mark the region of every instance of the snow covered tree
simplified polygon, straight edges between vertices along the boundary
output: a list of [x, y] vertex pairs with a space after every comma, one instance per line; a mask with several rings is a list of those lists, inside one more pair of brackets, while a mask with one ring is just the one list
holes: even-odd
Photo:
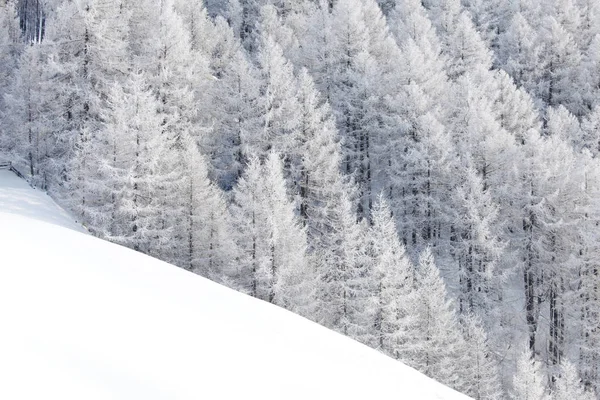
[[470, 396], [474, 399], [484, 400], [485, 399], [503, 399], [504, 397], [499, 378], [499, 372], [497, 362], [490, 351], [487, 334], [482, 325], [481, 318], [471, 314], [462, 316], [461, 321], [461, 325], [465, 342], [465, 353], [463, 356], [465, 363], [465, 368], [460, 372], [465, 383], [464, 393]]
[[402, 7], [397, 7], [388, 18], [391, 30], [400, 44], [401, 56], [399, 60], [399, 78], [408, 84], [418, 85], [435, 107], [436, 115], [442, 116], [444, 112], [442, 103], [448, 94], [448, 78], [446, 72], [446, 59], [441, 53], [441, 44], [431, 23], [420, 1], [408, 0], [402, 3]]
[[542, 71], [537, 66], [541, 64], [542, 50], [542, 46], [539, 42], [538, 36], [535, 29], [525, 17], [520, 13], [516, 13], [512, 18], [505, 32], [502, 33], [499, 39], [498, 62], [503, 69], [514, 79], [517, 85], [522, 86], [534, 97], [538, 96], [539, 90], [538, 85], [541, 78]]
[[339, 197], [328, 200], [326, 219], [327, 225], [322, 226], [325, 231], [321, 237], [324, 242], [312, 242], [316, 247], [313, 251], [313, 256], [315, 260], [317, 280], [316, 286], [317, 308], [317, 321], [357, 340], [371, 346], [376, 346], [375, 338], [373, 330], [373, 319], [371, 277], [370, 265], [365, 241], [366, 227], [362, 224], [357, 223], [357, 216], [351, 199], [347, 193], [342, 192]]
[[575, 294], [571, 299], [579, 308], [579, 321], [569, 321], [578, 328], [571, 331], [571, 336], [579, 335], [579, 340], [575, 342], [578, 346], [579, 353], [578, 370], [586, 389], [599, 393], [600, 361], [600, 316], [598, 312], [600, 308], [600, 278], [597, 255], [600, 250], [597, 226], [598, 228], [600, 219], [597, 203], [599, 198], [598, 193], [600, 181], [598, 174], [596, 159], [591, 157], [589, 153], [584, 153], [580, 165], [584, 172], [582, 206], [584, 215], [580, 221], [581, 267], [576, 282], [578, 282]]
[[311, 271], [306, 255], [306, 232], [299, 224], [294, 213], [295, 206], [288, 198], [285, 180], [283, 176], [282, 163], [277, 153], [271, 153], [262, 165], [258, 158], [251, 158], [248, 170], [242, 177], [235, 191], [236, 208], [233, 215], [236, 219], [237, 241], [242, 253], [241, 267], [250, 272], [250, 292], [257, 297], [309, 317], [314, 306], [312, 299], [312, 289], [314, 285], [314, 275]]
[[18, 57], [22, 48], [21, 39], [19, 30], [16, 6], [13, 1], [8, 1], [0, 7], [0, 99], [0, 107], [4, 110], [4, 94], [9, 86], [17, 67]]
[[320, 305], [316, 316], [320, 322], [356, 339], [366, 343], [371, 332], [369, 309], [370, 296], [365, 259], [365, 247], [361, 228], [357, 223], [357, 217], [352, 203], [353, 187], [341, 174], [341, 151], [334, 120], [328, 104], [323, 102], [306, 70], [302, 70], [298, 78], [298, 99], [300, 103], [300, 118], [296, 149], [293, 155], [300, 170], [293, 175], [299, 177], [296, 185], [299, 195], [300, 214], [304, 221], [307, 231], [309, 251], [316, 261], [316, 269], [318, 278], [317, 289], [317, 297]]
[[541, 364], [535, 360], [531, 351], [527, 349], [521, 353], [517, 361], [517, 367], [513, 381], [513, 390], [510, 397], [515, 400], [547, 400], [550, 398], [547, 392], [543, 376], [541, 370]]
[[600, 150], [600, 103], [582, 120], [581, 124], [581, 128], [583, 131], [583, 146], [595, 156], [597, 157]]
[[233, 225], [233, 237], [239, 250], [237, 263], [238, 267], [235, 279], [239, 286], [237, 290], [242, 290], [255, 297], [264, 298], [264, 283], [260, 272], [267, 249], [265, 247], [267, 233], [264, 224], [266, 210], [262, 209], [266, 201], [262, 181], [262, 167], [260, 161], [257, 157], [251, 157], [233, 192], [233, 201], [230, 207]]
[[0, 134], [0, 145], [17, 168], [25, 173], [37, 182], [39, 174], [43, 174], [42, 166], [44, 155], [44, 135], [45, 131], [44, 96], [42, 88], [42, 71], [41, 50], [39, 45], [26, 46], [19, 59], [17, 69], [13, 70], [14, 74], [11, 84], [6, 87], [3, 99], [5, 104], [2, 114], [4, 134]]
[[410, 343], [412, 349], [407, 357], [402, 358], [404, 362], [425, 374], [451, 387], [459, 389], [465, 384], [461, 379], [460, 364], [456, 362], [464, 351], [464, 342], [459, 330], [457, 319], [451, 303], [448, 299], [446, 289], [434, 260], [431, 250], [426, 249], [420, 257], [416, 275], [417, 291], [416, 307], [414, 316], [417, 324], [416, 330], [421, 334], [418, 340]]
[[540, 131], [541, 127], [538, 112], [535, 108], [534, 101], [531, 96], [527, 93], [523, 87], [517, 87], [513, 78], [503, 71], [499, 71], [496, 75], [497, 89], [497, 94], [492, 109], [500, 126], [514, 137], [516, 143], [520, 145], [524, 145], [525, 137], [531, 131]]
[[62, 3], [57, 9], [52, 22], [52, 27], [48, 29], [47, 39], [50, 43], [50, 68], [55, 74], [54, 80], [57, 86], [56, 98], [52, 105], [55, 109], [54, 113], [64, 117], [48, 119], [53, 125], [51, 129], [64, 137], [64, 141], [68, 143], [67, 154], [62, 161], [67, 175], [68, 198], [67, 203], [93, 228], [102, 218], [103, 208], [107, 201], [104, 192], [100, 190], [102, 183], [97, 175], [94, 156], [104, 153], [103, 147], [105, 144], [96, 137], [101, 128], [103, 110], [107, 107], [106, 100], [113, 81], [122, 79], [127, 70], [127, 55], [128, 15], [120, 8], [120, 1], [97, 2], [93, 0], [79, 0]]
[[256, 34], [260, 44], [260, 37], [271, 37], [281, 48], [284, 53], [285, 58], [293, 62], [297, 59], [297, 54], [299, 50], [299, 42], [295, 34], [294, 29], [286, 24], [284, 18], [275, 5], [267, 4], [260, 8], [260, 17], [257, 24]]
[[526, 318], [529, 332], [529, 338], [531, 350], [542, 351], [537, 340], [541, 331], [540, 324], [546, 322], [540, 318], [541, 312], [548, 313], [548, 358], [553, 365], [558, 364], [565, 350], [565, 315], [570, 312], [567, 297], [570, 290], [570, 283], [578, 273], [581, 263], [579, 256], [574, 256], [571, 249], [577, 249], [581, 247], [578, 230], [580, 225], [582, 208], [580, 202], [583, 192], [583, 171], [577, 167], [572, 147], [556, 136], [542, 137], [535, 131], [525, 138], [525, 150], [526, 157], [521, 168], [522, 180], [521, 184], [527, 195], [520, 198], [522, 231], [514, 231], [514, 248], [520, 255], [524, 281]]
[[256, 36], [256, 26], [260, 12], [260, 8], [264, 1], [258, 0], [228, 0], [225, 12], [226, 17], [233, 29], [237, 37], [239, 37], [245, 49], [250, 53], [255, 52], [257, 47]]
[[414, 268], [407, 256], [396, 231], [396, 226], [389, 207], [386, 200], [381, 195], [373, 209], [373, 224], [370, 230], [370, 251], [373, 258], [371, 277], [373, 284], [372, 290], [374, 296], [375, 308], [374, 313], [375, 345], [382, 351], [395, 358], [401, 359], [405, 356], [404, 351], [407, 346], [412, 346], [412, 342], [418, 340], [419, 332], [415, 331], [416, 319], [414, 312], [416, 306], [415, 275]]
[[200, 0], [187, 1], [179, 0], [175, 0], [174, 9], [181, 18], [189, 34], [190, 51], [195, 52], [199, 52], [207, 56], [211, 54], [214, 41], [213, 33], [214, 29], [205, 7], [204, 1]]
[[579, 90], [572, 89], [581, 87], [581, 54], [573, 37], [554, 17], [547, 17], [544, 21], [543, 27], [545, 32], [543, 44], [544, 48], [541, 59], [543, 75], [540, 82], [538, 95], [546, 105], [553, 106], [563, 105], [578, 117], [584, 113], [582, 97]]
[[590, 0], [581, 0], [576, 3], [579, 8], [580, 14], [580, 28], [578, 32], [579, 39], [578, 42], [583, 51], [590, 51], [592, 42], [595, 40], [600, 32], [600, 10], [600, 6], [597, 2]]
[[298, 132], [292, 155], [296, 170], [292, 175], [297, 178], [296, 189], [300, 196], [300, 213], [306, 220], [310, 242], [317, 246], [324, 241], [322, 237], [328, 229], [327, 215], [333, 199], [348, 189], [341, 175], [341, 148], [330, 106], [323, 101], [314, 83], [307, 70], [303, 69], [298, 79], [298, 98], [300, 109]]
[[404, 104], [412, 104], [415, 109], [406, 111], [408, 118], [402, 125], [402, 134], [389, 143], [390, 153], [397, 155], [390, 159], [390, 179], [389, 196], [402, 240], [414, 260], [418, 254], [430, 245], [443, 264], [449, 259], [451, 230], [450, 224], [451, 218], [452, 199], [449, 192], [444, 189], [447, 182], [455, 172], [458, 165], [454, 155], [456, 150], [449, 133], [432, 112], [427, 111], [427, 107], [431, 105], [431, 99], [416, 85], [410, 85], [407, 89], [409, 97], [397, 99]]
[[[579, 291], [582, 305], [581, 316], [581, 339], [579, 369], [583, 382], [586, 388], [597, 392], [600, 388], [598, 381], [600, 374], [600, 328], [598, 308], [600, 305], [600, 295], [598, 289], [600, 286], [600, 277], [598, 273], [599, 268], [595, 259], [588, 259], [582, 272], [581, 287]], [[590, 254], [596, 254], [597, 249], [594, 241], [592, 241]]]
[[185, 218], [185, 233], [187, 233], [187, 250], [188, 256], [185, 261], [189, 269], [199, 274], [218, 282], [228, 282], [231, 278], [231, 265], [237, 253], [229, 228], [230, 222], [225, 200], [219, 188], [210, 181], [206, 162], [193, 139], [187, 135], [183, 143], [185, 172], [185, 186], [180, 189], [179, 195], [184, 198]]
[[394, 133], [390, 122], [395, 119], [396, 111], [386, 103], [386, 97], [395, 95], [399, 82], [395, 73], [395, 64], [391, 61], [399, 58], [399, 50], [388, 29], [380, 9], [374, 1], [343, 0], [337, 2], [333, 8], [328, 28], [331, 36], [324, 36], [323, 41], [328, 44], [328, 56], [323, 59], [324, 63], [315, 68], [319, 71], [328, 70], [332, 75], [323, 83], [317, 75], [317, 80], [331, 104], [335, 114], [339, 131], [344, 143], [342, 168], [348, 174], [353, 174], [358, 188], [358, 213], [361, 218], [369, 218], [369, 211], [372, 206], [373, 194], [379, 191], [385, 183], [385, 166], [388, 158], [382, 154], [386, 138]]
[[465, 174], [465, 183], [456, 189], [456, 202], [457, 206], [454, 226], [458, 236], [453, 243], [454, 249], [453, 254], [458, 263], [460, 289], [458, 294], [460, 311], [466, 313], [473, 313], [480, 317], [498, 314], [498, 304], [503, 283], [503, 277], [498, 264], [504, 248], [496, 229], [498, 209], [494, 203], [489, 192], [485, 190], [482, 180], [473, 169], [467, 164]]
[[260, 86], [257, 71], [248, 60], [233, 32], [224, 19], [217, 17], [213, 33], [213, 48], [209, 66], [213, 77], [208, 100], [210, 106], [204, 107], [201, 118], [211, 129], [205, 131], [200, 137], [200, 146], [211, 166], [210, 177], [222, 187], [227, 190], [231, 189], [241, 174], [246, 161], [245, 155], [248, 151], [246, 141], [254, 136], [260, 130], [261, 114], [258, 104]]
[[53, 2], [41, 0], [37, 0], [23, 1], [21, 0], [14, 3], [18, 3], [19, 21], [23, 36], [26, 41], [30, 43], [39, 43], [43, 40], [46, 30], [46, 20], [49, 9]]
[[[591, 40], [586, 52], [583, 53], [582, 67], [582, 76], [581, 78], [582, 84], [581, 88], [584, 104], [587, 109], [592, 109], [599, 104], [598, 99], [598, 95], [600, 91], [600, 29], [599, 27], [598, 32]], [[600, 12], [600, 6], [598, 11]]]
[[490, 69], [492, 65], [492, 55], [491, 53], [475, 28], [468, 14], [462, 13], [457, 18], [455, 24], [445, 37], [446, 43], [446, 51], [449, 58], [449, 62], [447, 66], [448, 75], [452, 78], [456, 78], [467, 72], [479, 67]]
[[567, 361], [562, 361], [560, 375], [556, 380], [554, 389], [552, 392], [552, 400], [569, 400], [573, 399], [584, 400], [594, 400], [595, 396], [592, 392], [586, 391], [573, 364]]
[[306, 235], [305, 231], [298, 222], [294, 213], [295, 206], [288, 198], [286, 184], [283, 175], [283, 168], [281, 158], [275, 153], [271, 153], [265, 162], [264, 176], [265, 174], [264, 190], [269, 195], [266, 206], [270, 212], [267, 221], [270, 235], [269, 240], [270, 259], [269, 272], [270, 286], [268, 296], [269, 301], [295, 312], [305, 315], [310, 315], [313, 278], [306, 257]]
[[511, 12], [514, 7], [514, 4], [500, 0], [485, 1], [479, 0], [468, 0], [463, 2], [464, 7], [469, 13], [482, 38], [491, 50], [496, 53], [498, 49], [498, 41], [500, 34], [504, 32], [510, 19]]
[[581, 30], [582, 18], [582, 9], [581, 11], [577, 0], [547, 0], [544, 5], [548, 7], [547, 12], [556, 19], [557, 22], [572, 36], [576, 43], [578, 42], [578, 37]]
[[583, 135], [584, 135], [579, 122], [575, 116], [567, 110], [564, 106], [561, 105], [555, 108], [553, 107], [548, 108], [547, 111], [546, 135], [554, 135], [571, 144], [576, 151], [580, 151], [585, 147]]
[[97, 167], [101, 175], [100, 182], [107, 198], [105, 214], [106, 221], [101, 227], [103, 236], [139, 251], [161, 257], [171, 238], [172, 227], [165, 226], [161, 217], [162, 199], [160, 191], [161, 181], [169, 180], [170, 176], [165, 176], [162, 164], [167, 151], [161, 131], [161, 118], [158, 114], [158, 105], [144, 75], [139, 73], [130, 75], [123, 85], [114, 84], [108, 99], [109, 107], [103, 116], [105, 121], [104, 128], [99, 134], [107, 146], [104, 154], [98, 154]]
[[284, 56], [281, 48], [272, 37], [264, 37], [262, 41], [259, 56], [259, 69], [261, 76], [261, 107], [263, 112], [260, 131], [254, 132], [249, 132], [249, 136], [245, 140], [251, 154], [263, 156], [272, 149], [286, 156], [285, 165], [289, 175], [290, 161], [289, 156], [292, 152], [298, 132], [299, 116], [297, 112], [298, 108], [298, 102], [296, 94], [296, 81], [293, 70], [293, 66]]

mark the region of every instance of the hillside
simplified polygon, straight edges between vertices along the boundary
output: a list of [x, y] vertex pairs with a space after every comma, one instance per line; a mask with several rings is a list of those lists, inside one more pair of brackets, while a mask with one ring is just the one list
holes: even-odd
[[[532, 399], [600, 399], [600, 17], [600, 0], [0, 0], [0, 158], [53, 198], [88, 234], [149, 256], [305, 318], [397, 360], [448, 387], [477, 400]], [[62, 226], [51, 213], [39, 212], [38, 217]], [[20, 200], [6, 208], [21, 212]], [[43, 251], [32, 241], [30, 253]]]
[[238, 399], [346, 399], [385, 398], [460, 400], [466, 397], [377, 352], [282, 309], [218, 285], [201, 277], [131, 250], [87, 235], [46, 195], [32, 188], [9, 172], [0, 170], [0, 315], [3, 324], [0, 332], [1, 375], [0, 398], [9, 399]]

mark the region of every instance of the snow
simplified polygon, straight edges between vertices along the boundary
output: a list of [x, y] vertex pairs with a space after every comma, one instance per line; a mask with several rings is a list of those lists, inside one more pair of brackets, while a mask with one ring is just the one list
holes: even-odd
[[381, 399], [385, 398], [458, 400], [467, 398], [384, 355], [287, 311], [236, 292], [163, 262], [83, 233], [76, 223], [47, 196], [31, 188], [7, 171], [0, 171], [0, 346], [0, 399], [239, 399]]
[[33, 189], [28, 183], [7, 169], [0, 169], [0, 213], [13, 214], [45, 222], [54, 224], [81, 232], [85, 232], [85, 230], [81, 225], [77, 224], [69, 214], [61, 208], [46, 194], [42, 191], [37, 189]]

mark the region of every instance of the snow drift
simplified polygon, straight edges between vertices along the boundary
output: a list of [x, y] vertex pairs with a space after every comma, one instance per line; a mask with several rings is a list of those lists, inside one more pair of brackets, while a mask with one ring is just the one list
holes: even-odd
[[166, 263], [90, 236], [44, 194], [32, 188], [8, 171], [0, 171], [0, 378], [0, 398], [7, 399], [259, 399], [381, 399], [385, 398], [458, 400], [466, 397], [377, 352], [282, 309], [233, 291]]

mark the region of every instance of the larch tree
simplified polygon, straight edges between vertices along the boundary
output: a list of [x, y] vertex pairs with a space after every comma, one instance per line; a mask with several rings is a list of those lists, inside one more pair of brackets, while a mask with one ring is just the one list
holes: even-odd
[[439, 273], [430, 249], [426, 249], [420, 257], [416, 273], [417, 297], [414, 316], [420, 336], [417, 341], [410, 343], [414, 350], [409, 358], [404, 358], [404, 362], [430, 377], [458, 390], [465, 384], [460, 373], [460, 364], [456, 362], [464, 352], [464, 341], [460, 332], [456, 315], [451, 302], [448, 298], [445, 285]]
[[[40, 176], [43, 176], [43, 164], [46, 160], [44, 156], [44, 133], [46, 132], [44, 107], [45, 99], [42, 82], [42, 53], [39, 44], [34, 44], [26, 47], [22, 52], [10, 84], [6, 86], [2, 99], [4, 104], [2, 115], [4, 134], [0, 134], [1, 145], [17, 169], [27, 174], [31, 179], [41, 183]], [[11, 70], [7, 66], [7, 71]]]
[[265, 299], [266, 290], [260, 271], [268, 250], [265, 246], [267, 234], [264, 224], [266, 210], [262, 207], [266, 202], [262, 181], [262, 168], [260, 160], [256, 157], [250, 157], [246, 167], [233, 190], [233, 199], [230, 207], [232, 218], [232, 235], [239, 250], [236, 262], [238, 266], [235, 272], [235, 280], [239, 289], [255, 297]]
[[69, 143], [64, 163], [66, 172], [69, 197], [66, 201], [87, 224], [93, 231], [103, 218], [103, 208], [107, 201], [101, 178], [96, 174], [95, 155], [105, 153], [104, 143], [96, 138], [102, 123], [101, 113], [106, 107], [106, 99], [111, 83], [122, 78], [127, 71], [127, 52], [128, 14], [121, 9], [120, 1], [98, 2], [94, 0], [80, 0], [62, 3], [57, 9], [53, 19], [52, 29], [48, 29], [47, 38], [51, 44], [50, 49], [51, 67], [56, 73], [56, 80], [60, 81], [58, 94], [53, 106], [58, 108], [57, 113], [66, 117], [52, 119], [54, 131], [65, 137], [65, 141]]
[[295, 206], [288, 196], [280, 156], [272, 152], [263, 163], [256, 157], [251, 158], [246, 171], [240, 180], [235, 190], [235, 204], [232, 214], [236, 221], [236, 235], [241, 257], [242, 279], [247, 272], [249, 276], [248, 289], [251, 294], [266, 301], [276, 304], [302, 315], [310, 316], [314, 305], [312, 290], [314, 286], [314, 274], [306, 256], [306, 232], [300, 225], [295, 214]]
[[160, 214], [162, 206], [158, 189], [161, 180], [170, 178], [162, 175], [164, 171], [162, 165], [166, 150], [165, 143], [161, 134], [161, 118], [158, 112], [158, 104], [143, 73], [132, 74], [122, 85], [115, 83], [109, 93], [108, 102], [109, 106], [103, 116], [104, 126], [100, 134], [110, 150], [99, 161], [98, 170], [102, 175], [103, 187], [111, 201], [106, 203], [110, 208], [102, 235], [126, 246], [145, 253], [161, 256], [170, 239], [170, 230], [163, 225]]
[[374, 196], [385, 184], [385, 167], [389, 155], [384, 154], [386, 138], [394, 133], [390, 122], [395, 120], [396, 111], [388, 106], [386, 98], [394, 94], [398, 84], [394, 60], [399, 56], [399, 50], [388, 29], [380, 9], [374, 1], [343, 0], [336, 3], [331, 14], [331, 50], [332, 58], [327, 60], [333, 74], [325, 90], [334, 110], [339, 131], [344, 143], [342, 169], [348, 174], [353, 174], [358, 188], [358, 211], [360, 218], [368, 218]]
[[468, 395], [477, 400], [499, 400], [504, 398], [504, 394], [500, 383], [498, 365], [497, 360], [495, 360], [490, 347], [487, 334], [483, 326], [481, 318], [471, 314], [467, 314], [461, 317], [461, 325], [465, 343], [464, 367], [461, 372], [465, 385], [463, 393]]
[[232, 30], [224, 19], [217, 17], [213, 32], [212, 53], [209, 64], [210, 70], [213, 77], [209, 97], [211, 106], [204, 109], [201, 120], [211, 127], [200, 136], [200, 146], [211, 167], [209, 176], [224, 189], [230, 190], [241, 175], [250, 149], [248, 145], [260, 129], [261, 112], [259, 108], [260, 82], [257, 69], [251, 64]]
[[311, 78], [306, 70], [301, 70], [299, 77], [298, 96], [301, 114], [297, 144], [297, 151], [293, 154], [299, 166], [297, 188], [299, 195], [299, 211], [307, 230], [308, 249], [315, 262], [317, 278], [318, 320], [323, 324], [363, 342], [367, 341], [366, 337], [370, 334], [368, 305], [370, 300], [362, 234], [352, 202], [354, 187], [341, 173], [341, 147], [329, 105], [322, 100]]
[[578, 119], [562, 105], [555, 107], [549, 107], [546, 112], [547, 118], [545, 134], [549, 136], [555, 136], [572, 145], [575, 151], [580, 152], [586, 145], [584, 142], [584, 133], [582, 130]]
[[214, 281], [226, 283], [232, 279], [232, 264], [237, 254], [237, 250], [231, 236], [229, 215], [224, 196], [220, 189], [212, 183], [209, 177], [207, 164], [205, 158], [201, 155], [198, 147], [193, 138], [186, 136], [183, 140], [183, 151], [185, 170], [186, 171], [184, 184], [179, 191], [179, 195], [187, 198], [185, 205], [185, 231], [187, 238], [187, 254], [185, 267]]
[[458, 17], [451, 29], [445, 37], [447, 42], [445, 49], [449, 59], [447, 66], [448, 74], [450, 78], [456, 78], [466, 73], [480, 67], [490, 69], [492, 65], [492, 54], [485, 43], [480, 36], [468, 14], [462, 13]]
[[504, 277], [499, 264], [505, 245], [500, 238], [500, 231], [495, 227], [498, 223], [498, 208], [492, 199], [489, 191], [484, 189], [484, 183], [473, 167], [467, 164], [464, 176], [465, 182], [455, 190], [457, 208], [453, 225], [456, 231], [456, 239], [452, 242], [453, 248], [453, 256], [458, 264], [458, 284], [460, 288], [458, 295], [459, 309], [461, 313], [473, 313], [480, 317], [487, 316], [490, 323], [497, 318], [488, 318], [492, 315], [499, 317], [499, 304]]
[[266, 222], [269, 232], [268, 245], [270, 254], [265, 273], [269, 284], [268, 300], [273, 303], [302, 315], [311, 315], [311, 309], [314, 305], [312, 291], [314, 284], [314, 275], [311, 271], [306, 255], [307, 242], [305, 229], [301, 226], [295, 214], [295, 205], [288, 198], [286, 182], [283, 173], [283, 163], [278, 154], [271, 152], [264, 164], [264, 189], [268, 196], [265, 206], [269, 212]]
[[298, 133], [300, 117], [298, 111], [299, 107], [297, 95], [297, 82], [293, 69], [293, 65], [284, 57], [282, 49], [271, 36], [262, 37], [260, 51], [258, 56], [260, 87], [258, 108], [260, 107], [261, 116], [260, 125], [256, 131], [247, 132], [247, 136], [242, 138], [249, 154], [253, 154], [265, 159], [271, 149], [281, 154], [284, 158], [284, 166], [287, 178], [292, 182], [298, 178], [292, 175], [293, 163], [291, 155], [294, 151]]
[[[13, 74], [16, 73], [18, 57], [23, 46], [21, 40], [18, 16], [15, 2], [9, 1], [0, 8], [0, 102], [0, 107], [4, 110], [5, 102], [4, 96], [13, 78]], [[2, 129], [2, 135], [8, 135]]]
[[597, 33], [590, 41], [590, 43], [587, 49], [583, 54], [582, 67], [582, 88], [584, 105], [589, 113], [589, 111], [599, 104], [598, 95], [600, 92], [600, 33]]
[[552, 400], [569, 400], [573, 399], [582, 400], [593, 400], [597, 397], [591, 391], [587, 391], [579, 377], [575, 365], [567, 361], [563, 361], [561, 365], [560, 374], [556, 379], [554, 389], [552, 392]]
[[596, 158], [600, 152], [600, 103], [581, 121], [581, 128], [583, 131], [583, 146], [594, 155]]
[[314, 252], [317, 283], [316, 281], [317, 315], [318, 321], [327, 326], [370, 346], [375, 346], [373, 328], [373, 320], [371, 266], [365, 241], [366, 228], [363, 224], [357, 223], [357, 216], [352, 199], [348, 193], [342, 192], [338, 198], [329, 199], [326, 231], [328, 235], [322, 238], [328, 241], [321, 244]]
[[513, 15], [507, 28], [499, 37], [498, 63], [515, 81], [517, 85], [522, 86], [539, 102], [538, 93], [538, 84], [541, 79], [542, 71], [535, 66], [540, 64], [543, 53], [543, 47], [539, 42], [538, 35], [535, 29], [524, 15], [519, 12]]
[[541, 371], [541, 365], [539, 361], [535, 360], [531, 351], [528, 348], [521, 353], [517, 361], [517, 368], [514, 376], [513, 385], [513, 390], [510, 397], [515, 400], [549, 400], [551, 396], [547, 393], [546, 384], [544, 381], [544, 377]]
[[577, 116], [583, 115], [584, 111], [580, 90], [573, 90], [574, 86], [578, 89], [581, 85], [581, 70], [580, 66], [582, 56], [573, 36], [562, 24], [550, 15], [544, 19], [543, 28], [545, 33], [542, 40], [543, 50], [541, 57], [543, 75], [539, 84], [539, 92], [536, 93], [547, 106], [555, 106], [562, 105]]
[[373, 224], [369, 232], [370, 248], [370, 254], [373, 258], [371, 269], [372, 292], [374, 299], [374, 325], [375, 345], [381, 351], [397, 359], [401, 359], [405, 356], [404, 351], [410, 342], [417, 341], [420, 334], [415, 329], [417, 317], [415, 311], [417, 299], [415, 287], [415, 270], [407, 255], [396, 230], [396, 225], [387, 201], [381, 195], [373, 208]]
[[600, 374], [600, 317], [599, 313], [600, 307], [600, 278], [597, 254], [600, 250], [598, 232], [600, 217], [598, 213], [598, 193], [600, 181], [598, 174], [597, 158], [588, 153], [584, 153], [580, 164], [584, 172], [582, 204], [583, 217], [580, 222], [581, 267], [578, 276], [574, 281], [577, 282], [575, 294], [571, 299], [580, 309], [578, 313], [579, 321], [572, 322], [578, 329], [570, 331], [571, 335], [579, 337], [576, 343], [579, 353], [577, 366], [585, 388], [598, 393], [600, 388], [598, 381]]

